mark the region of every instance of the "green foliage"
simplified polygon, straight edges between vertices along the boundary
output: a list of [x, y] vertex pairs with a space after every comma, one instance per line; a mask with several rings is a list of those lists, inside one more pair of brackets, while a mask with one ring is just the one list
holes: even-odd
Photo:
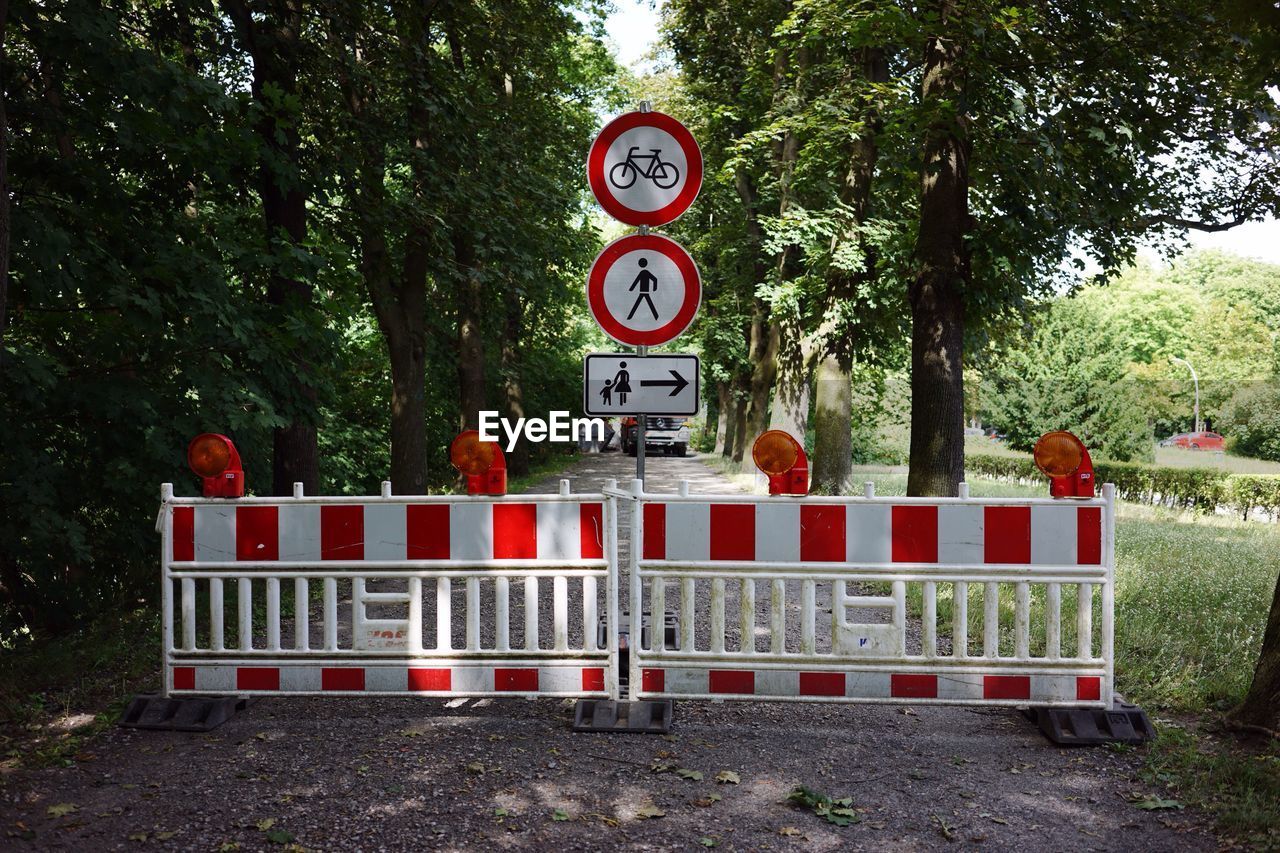
[[1248, 385], [1239, 389], [1224, 405], [1218, 426], [1220, 430], [1231, 436], [1236, 451], [1255, 457], [1280, 462], [1280, 382], [1270, 381]]
[[838, 827], [845, 827], [861, 821], [861, 816], [852, 806], [852, 798], [835, 798], [799, 784], [788, 795], [786, 801], [795, 806], [811, 809], [815, 815]]
[[1020, 337], [1008, 342], [985, 374], [982, 398], [992, 423], [1004, 431], [1012, 448], [1029, 451], [1039, 436], [1054, 429], [1071, 429], [1100, 457], [1123, 461], [1153, 459], [1153, 439], [1136, 384], [1128, 380], [1125, 357], [1093, 333], [1090, 321], [1079, 302], [1062, 299], [1032, 319], [1029, 329]]
[[[1280, 476], [1240, 475], [1214, 469], [1146, 465], [1130, 463], [1095, 462], [1096, 482], [1115, 484], [1119, 496], [1126, 501], [1185, 509], [1211, 511], [1220, 506], [1230, 507], [1246, 519], [1256, 510], [1275, 518], [1280, 511]], [[997, 455], [970, 453], [966, 457], [966, 470], [981, 476], [1016, 482], [1045, 482], [1029, 456]]]

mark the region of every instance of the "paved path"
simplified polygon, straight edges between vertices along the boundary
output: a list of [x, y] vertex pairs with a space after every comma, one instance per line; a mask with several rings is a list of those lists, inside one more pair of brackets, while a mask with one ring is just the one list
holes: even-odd
[[[92, 757], [67, 768], [15, 773], [3, 790], [0, 823], [4, 847], [78, 849], [278, 849], [292, 838], [305, 849], [467, 849], [480, 847], [587, 850], [621, 847], [663, 849], [920, 849], [947, 845], [1034, 849], [1213, 849], [1216, 841], [1198, 827], [1196, 815], [1145, 812], [1126, 802], [1133, 793], [1151, 791], [1135, 778], [1141, 753], [1105, 749], [1057, 750], [1013, 711], [921, 707], [679, 703], [673, 736], [572, 735], [570, 701], [294, 698], [262, 700], [208, 736], [110, 730], [85, 748]], [[650, 490], [673, 489], [678, 479], [691, 479], [694, 492], [733, 491], [732, 485], [696, 459], [650, 459]], [[781, 802], [796, 784], [852, 799], [862, 822], [842, 829]], [[585, 458], [569, 471], [576, 492], [597, 488], [605, 478], [629, 479], [633, 459], [608, 454]], [[723, 769], [737, 774], [740, 784], [716, 784]], [[554, 491], [558, 478], [550, 478], [530, 491]], [[702, 779], [683, 779], [677, 769], [699, 771]], [[641, 819], [646, 806], [664, 815]], [[35, 840], [23, 841], [19, 820]]]

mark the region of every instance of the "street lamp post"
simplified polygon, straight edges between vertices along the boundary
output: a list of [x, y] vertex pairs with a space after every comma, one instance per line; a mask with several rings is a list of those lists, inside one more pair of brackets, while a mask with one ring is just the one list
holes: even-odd
[[1170, 362], [1185, 365], [1192, 374], [1195, 392], [1194, 413], [1194, 425], [1193, 432], [1201, 432], [1198, 376], [1193, 366], [1188, 360], [1178, 357], [1172, 357]]

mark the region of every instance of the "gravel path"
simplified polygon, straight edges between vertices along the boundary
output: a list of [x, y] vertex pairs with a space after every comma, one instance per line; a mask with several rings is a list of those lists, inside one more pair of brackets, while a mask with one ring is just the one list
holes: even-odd
[[[10, 849], [277, 849], [292, 842], [308, 849], [376, 850], [510, 848], [573, 850], [638, 849], [917, 849], [943, 846], [1051, 849], [1213, 849], [1217, 844], [1198, 814], [1140, 811], [1127, 800], [1154, 792], [1137, 779], [1141, 750], [1057, 749], [1014, 711], [976, 709], [687, 702], [676, 705], [675, 732], [667, 737], [571, 734], [572, 701], [299, 698], [260, 700], [223, 727], [205, 736], [112, 729], [91, 742], [72, 767], [13, 773], [0, 791], [0, 846]], [[696, 459], [650, 459], [648, 488], [658, 492], [689, 478], [695, 493], [734, 491], [732, 485]], [[852, 801], [861, 822], [842, 829], [782, 802], [797, 783]], [[628, 479], [633, 461], [616, 453], [586, 457], [569, 471], [576, 492], [595, 489], [607, 478]], [[554, 492], [558, 478], [550, 478], [529, 491]], [[737, 784], [714, 781], [725, 770], [736, 774]]]

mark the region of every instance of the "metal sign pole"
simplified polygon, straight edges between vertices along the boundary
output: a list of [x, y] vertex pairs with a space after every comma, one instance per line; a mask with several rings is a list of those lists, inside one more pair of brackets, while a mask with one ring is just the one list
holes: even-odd
[[[645, 477], [645, 455], [646, 433], [646, 415], [642, 413], [637, 415], [637, 442], [636, 465], [636, 477], [643, 484]], [[637, 346], [637, 355], [643, 359], [647, 354], [648, 346]]]
[[[646, 421], [646, 415], [642, 413], [637, 415], [637, 444], [636, 467], [636, 477], [643, 485], [645, 477]], [[637, 355], [642, 358], [647, 355], [648, 346], [637, 346]], [[649, 227], [643, 225], [638, 227], [640, 235], [645, 237], [649, 232]], [[648, 111], [648, 101], [641, 102], [641, 111]]]

